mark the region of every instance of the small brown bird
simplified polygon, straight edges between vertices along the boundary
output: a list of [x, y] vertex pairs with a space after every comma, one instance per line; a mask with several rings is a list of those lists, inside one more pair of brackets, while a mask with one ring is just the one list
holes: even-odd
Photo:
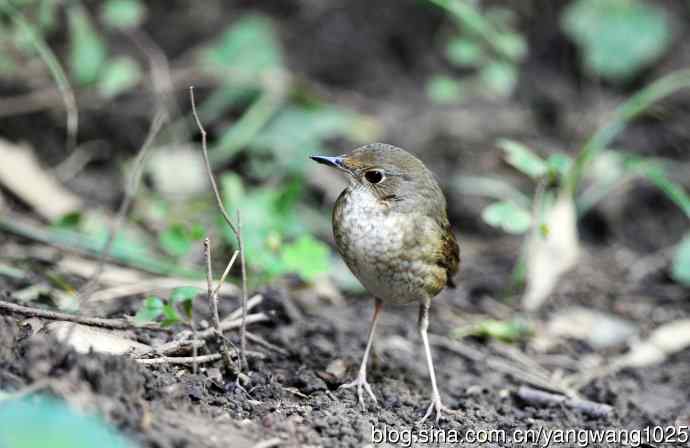
[[314, 161], [340, 169], [349, 175], [349, 185], [337, 199], [333, 213], [333, 231], [338, 250], [353, 273], [375, 298], [375, 307], [366, 347], [358, 376], [353, 382], [342, 385], [341, 388], [356, 387], [358, 400], [364, 409], [362, 389], [366, 390], [376, 404], [376, 399], [366, 378], [366, 365], [373, 341], [377, 322], [384, 304], [419, 304], [418, 328], [423, 342], [432, 388], [431, 403], [419, 423], [425, 421], [435, 409], [437, 423], [443, 411], [452, 412], [443, 405], [437, 386], [427, 333], [431, 300], [447, 285], [453, 286], [452, 276], [457, 272], [459, 263], [459, 248], [448, 221], [445, 198], [433, 175], [420, 160], [401, 148], [381, 143], [373, 143], [356, 149], [349, 154], [334, 157], [311, 156]]

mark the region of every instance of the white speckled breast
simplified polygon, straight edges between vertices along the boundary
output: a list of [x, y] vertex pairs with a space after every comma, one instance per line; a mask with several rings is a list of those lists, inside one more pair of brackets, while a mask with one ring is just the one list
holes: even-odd
[[387, 303], [402, 304], [417, 303], [426, 297], [422, 274], [429, 268], [413, 250], [405, 250], [405, 247], [415, 247], [416, 237], [415, 230], [419, 228], [419, 224], [409, 220], [409, 216], [390, 211], [387, 205], [379, 201], [370, 193], [364, 189], [355, 187], [345, 191], [339, 199], [334, 214], [334, 233], [338, 249], [353, 273], [371, 294]]

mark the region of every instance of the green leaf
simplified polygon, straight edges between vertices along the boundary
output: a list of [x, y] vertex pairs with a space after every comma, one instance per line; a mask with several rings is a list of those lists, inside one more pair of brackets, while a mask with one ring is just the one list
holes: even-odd
[[482, 67], [479, 73], [479, 78], [483, 86], [487, 88], [492, 93], [500, 97], [505, 97], [510, 95], [513, 91], [517, 83], [518, 77], [517, 67], [511, 63], [500, 61], [494, 61]]
[[202, 291], [200, 288], [189, 286], [175, 288], [171, 293], [170, 298], [171, 305], [182, 303], [182, 309], [188, 320], [192, 318], [193, 301]]
[[514, 234], [520, 234], [526, 232], [531, 227], [532, 217], [528, 210], [521, 207], [510, 201], [503, 201], [493, 203], [484, 209], [481, 216], [484, 221], [488, 224], [495, 227], [500, 228], [509, 233]]
[[534, 179], [540, 178], [547, 172], [548, 168], [547, 163], [525, 145], [521, 143], [506, 139], [502, 139], [497, 142], [497, 146], [504, 150], [506, 162], [514, 167], [521, 172]]
[[163, 306], [163, 310], [162, 310], [164, 318], [160, 325], [163, 327], [167, 327], [183, 322], [177, 311], [173, 305], [168, 303]]
[[313, 281], [317, 276], [327, 273], [330, 265], [330, 253], [328, 246], [309, 235], [304, 235], [295, 242], [284, 246], [281, 256], [281, 259], [285, 266], [286, 271], [298, 273], [304, 279], [308, 281]]
[[[290, 199], [282, 196], [280, 192], [268, 187], [245, 189], [239, 176], [235, 174], [226, 174], [221, 179], [221, 186], [225, 205], [230, 210], [240, 209], [242, 211], [244, 247], [247, 254], [251, 254], [248, 261], [252, 268], [265, 272], [271, 276], [283, 274], [284, 270], [279, 257], [280, 246], [284, 235], [304, 230], [294, 211], [294, 207], [285, 202], [280, 206], [281, 197], [283, 201]], [[236, 247], [236, 243], [234, 235], [225, 222], [220, 218], [218, 222], [227, 241]]]
[[206, 233], [206, 231], [204, 227], [200, 224], [195, 223], [191, 225], [188, 229], [188, 234], [189, 238], [195, 241], [199, 241], [203, 239]]
[[677, 282], [687, 287], [690, 287], [690, 233], [688, 233], [679, 244], [677, 248], [673, 259], [671, 277]]
[[164, 302], [158, 297], [154, 296], [150, 296], [144, 301], [135, 316], [135, 322], [140, 323], [145, 323], [153, 321], [157, 319], [163, 312]]
[[143, 21], [146, 14], [146, 7], [138, 0], [108, 0], [104, 5], [102, 11], [102, 17], [104, 22], [110, 27], [124, 29], [138, 27]]
[[661, 8], [641, 0], [578, 0], [571, 3], [564, 11], [561, 22], [563, 30], [581, 50], [586, 68], [594, 74], [611, 81], [626, 81], [635, 77], [639, 71], [660, 57], [667, 49], [671, 41], [671, 32], [667, 16]]
[[523, 207], [530, 208], [531, 199], [524, 194], [518, 189], [504, 179], [496, 177], [474, 176], [456, 176], [451, 184], [460, 194], [467, 195], [478, 195], [488, 197], [499, 200], [510, 200]]
[[336, 107], [320, 105], [310, 107], [298, 105], [289, 105], [282, 108], [269, 122], [249, 145], [253, 151], [272, 155], [274, 159], [270, 166], [270, 172], [261, 174], [274, 176], [276, 171], [276, 165], [288, 173], [299, 175], [303, 172], [308, 162], [308, 155], [320, 152], [322, 141], [339, 136], [348, 136], [358, 121], [359, 116], [347, 110]]
[[81, 211], [75, 211], [71, 212], [68, 212], [53, 223], [53, 227], [59, 228], [77, 230], [79, 229], [83, 221], [83, 215]]
[[139, 64], [130, 57], [122, 56], [108, 61], [104, 68], [98, 83], [98, 87], [101, 95], [107, 98], [112, 98], [132, 88], [138, 84], [141, 78], [141, 70]]
[[205, 53], [205, 63], [211, 70], [222, 69], [231, 69], [233, 74], [248, 81], [255, 82], [257, 77], [269, 70], [280, 68], [282, 64], [282, 52], [271, 21], [266, 17], [255, 15], [244, 17], [235, 22], [228, 30], [224, 32], [220, 39], [210, 50]]
[[546, 163], [549, 170], [560, 177], [565, 177], [573, 163], [572, 158], [565, 154], [561, 153], [553, 153], [547, 158]]
[[[244, 245], [250, 267], [270, 278], [290, 272], [294, 272], [309, 280], [326, 270], [328, 266], [328, 248], [310, 236], [304, 236], [307, 231], [304, 218], [299, 215], [296, 205], [302, 196], [303, 184], [302, 179], [293, 179], [281, 192], [269, 187], [244, 188], [239, 177], [233, 173], [221, 177], [221, 185], [226, 206], [230, 211], [239, 208], [242, 212]], [[228, 242], [236, 246], [235, 237], [226, 224], [219, 220], [219, 224]], [[308, 257], [299, 263], [298, 259], [303, 256]], [[293, 243], [284, 243], [294, 239]]]
[[170, 299], [171, 303], [176, 304], [181, 302], [192, 301], [203, 291], [200, 288], [191, 286], [185, 286], [176, 288], [171, 292]]
[[661, 164], [654, 163], [641, 170], [642, 175], [646, 177], [683, 211], [688, 218], [690, 218], [690, 197], [683, 186], [673, 181], [668, 177], [664, 168]]
[[69, 26], [70, 44], [70, 65], [72, 73], [79, 84], [90, 84], [97, 80], [106, 60], [107, 54], [107, 50], [105, 45], [100, 36], [93, 27], [87, 12], [80, 4], [72, 4], [67, 10]]
[[178, 257], [182, 256], [188, 253], [192, 246], [193, 242], [191, 236], [185, 226], [181, 224], [172, 224], [159, 234], [159, 245], [165, 252], [173, 256]]
[[491, 338], [510, 343], [519, 341], [524, 339], [531, 334], [531, 329], [527, 323], [519, 319], [515, 319], [504, 321], [489, 319], [478, 323], [472, 334], [478, 336]]
[[478, 41], [472, 39], [462, 38], [454, 38], [447, 43], [446, 50], [446, 56], [451, 63], [463, 67], [475, 67], [482, 63], [484, 55], [481, 45]]
[[521, 34], [513, 32], [504, 32], [495, 36], [493, 44], [500, 49], [500, 52], [504, 54], [509, 59], [512, 61], [520, 61], [527, 55], [527, 44], [524, 38]]
[[434, 102], [438, 104], [448, 104], [458, 102], [463, 98], [463, 90], [460, 81], [446, 76], [436, 75], [429, 80], [426, 86], [426, 92], [428, 97]]

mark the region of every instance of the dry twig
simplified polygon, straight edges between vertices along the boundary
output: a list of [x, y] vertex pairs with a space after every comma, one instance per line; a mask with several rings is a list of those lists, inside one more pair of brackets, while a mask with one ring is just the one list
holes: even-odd
[[199, 363], [204, 363], [213, 362], [221, 358], [221, 356], [218, 352], [213, 354], [187, 357], [170, 357], [164, 356], [147, 359], [136, 359], [137, 363], [145, 365], [168, 364], [189, 364], [196, 365]]
[[202, 145], [202, 150], [207, 172], [218, 207], [225, 221], [231, 229], [237, 240], [240, 256], [242, 275], [242, 298], [243, 320], [240, 333], [240, 370], [247, 366], [246, 359], [244, 354], [246, 346], [246, 328], [247, 306], [246, 264], [243, 241], [241, 234], [241, 220], [239, 210], [237, 212], [237, 225], [232, 221], [224, 205], [213, 174], [209, 160], [207, 144], [207, 135], [202, 123], [197, 113], [193, 85], [189, 90], [193, 117], [201, 135]]
[[534, 373], [526, 366], [521, 364], [519, 365], [502, 358], [483, 353], [465, 344], [460, 343], [438, 335], [431, 335], [430, 333], [429, 338], [431, 343], [446, 349], [478, 363], [484, 363], [492, 369], [508, 374], [519, 380], [537, 387], [565, 394], [571, 397], [575, 398], [578, 394], [573, 390], [555, 382], [540, 369]]
[[[218, 335], [216, 328], [211, 328], [204, 330], [197, 332], [196, 339], [191, 339], [193, 335], [192, 331], [180, 332], [178, 340], [170, 342], [154, 347], [148, 352], [139, 354], [139, 356], [149, 355], [153, 353], [168, 354], [180, 353], [195, 346], [199, 347], [205, 344], [204, 340]], [[224, 320], [221, 324], [221, 331], [226, 331], [240, 327], [242, 320], [238, 318], [234, 320]], [[247, 316], [246, 322], [249, 324], [266, 321], [270, 319], [265, 313], [255, 313]]]
[[252, 447], [253, 448], [272, 448], [281, 445], [283, 440], [278, 437], [274, 437], [274, 438], [269, 439], [259, 442]]
[[207, 236], [203, 242], [206, 262], [208, 295], [210, 311], [213, 323], [213, 327], [216, 331], [217, 338], [222, 348], [223, 360], [227, 370], [236, 374], [238, 373], [232, 362], [227, 341], [222, 334], [218, 309], [218, 298], [217, 291], [220, 287], [225, 277], [235, 262], [237, 251], [231, 259], [226, 268], [217, 287], [213, 287], [212, 270], [210, 240]]
[[530, 404], [543, 406], [544, 405], [550, 405], [561, 404], [573, 408], [593, 417], [607, 417], [612, 413], [613, 409], [610, 405], [574, 398], [569, 398], [565, 396], [551, 393], [525, 386], [521, 386], [516, 395], [522, 400]]
[[[168, 364], [185, 364], [204, 363], [213, 362], [221, 359], [222, 355], [219, 353], [215, 353], [211, 354], [188, 357], [169, 357], [165, 356], [147, 359], [141, 358], [134, 359], [136, 362], [145, 365]], [[265, 358], [264, 353], [252, 351], [247, 351], [246, 355], [255, 358], [261, 359]]]
[[36, 317], [51, 320], [65, 321], [104, 328], [125, 330], [139, 328], [166, 332], [170, 332], [170, 329], [161, 327], [157, 324], [135, 324], [124, 319], [112, 319], [82, 316], [30, 307], [20, 305], [4, 301], [0, 301], [0, 309], [30, 317]]

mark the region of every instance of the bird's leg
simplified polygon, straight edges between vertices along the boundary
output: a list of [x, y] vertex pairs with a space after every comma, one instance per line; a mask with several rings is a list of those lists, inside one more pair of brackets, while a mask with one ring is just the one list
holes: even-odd
[[429, 320], [428, 316], [430, 303], [427, 299], [420, 306], [418, 324], [418, 329], [422, 339], [425, 351], [428, 369], [432, 387], [431, 403], [427, 409], [426, 414], [417, 422], [417, 426], [421, 424], [431, 415], [434, 410], [436, 411], [436, 416], [435, 420], [437, 424], [440, 419], [443, 412], [454, 414], [458, 412], [448, 408], [442, 403], [437, 386], [435, 374], [427, 332]]
[[377, 400], [371, 388], [366, 379], [366, 368], [367, 362], [374, 338], [376, 325], [383, 307], [383, 302], [376, 298], [374, 312], [368, 335], [368, 340], [357, 378], [352, 382], [344, 384], [339, 387], [340, 389], [356, 387], [357, 391], [358, 403], [360, 403], [364, 411], [365, 408], [362, 389], [365, 389], [374, 402], [377, 403]]

